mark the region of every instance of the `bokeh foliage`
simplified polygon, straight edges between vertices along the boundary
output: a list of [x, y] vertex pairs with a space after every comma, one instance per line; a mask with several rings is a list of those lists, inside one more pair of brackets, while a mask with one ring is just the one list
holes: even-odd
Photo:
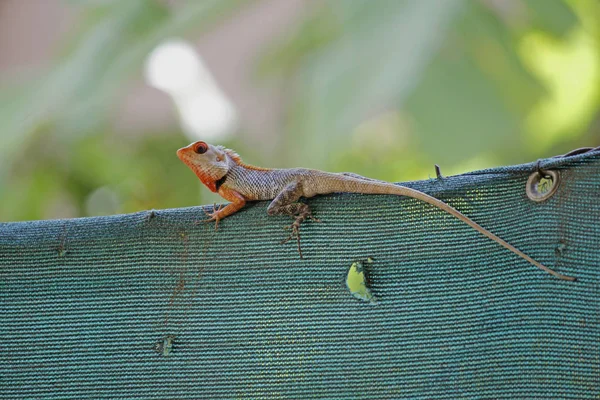
[[[256, 163], [351, 171], [387, 180], [426, 178], [438, 162], [445, 174], [501, 164], [518, 163], [562, 153], [575, 147], [600, 145], [600, 4], [595, 0], [337, 0], [310, 2], [302, 21], [271, 41], [253, 66], [257, 85], [282, 84], [286, 87], [285, 119], [276, 156], [262, 155], [259, 149], [248, 146], [259, 133], [243, 129], [230, 145]], [[174, 150], [187, 141], [179, 132], [144, 132], [126, 137], [112, 127], [116, 105], [128, 82], [140, 77], [145, 56], [162, 40], [179, 34], [193, 39], [252, 2], [239, 0], [180, 1], [175, 8], [160, 0], [99, 1], [72, 0], [67, 3], [77, 11], [79, 23], [65, 39], [64, 51], [49, 70], [33, 73], [19, 84], [4, 83], [0, 92], [0, 192], [2, 221], [86, 215], [86, 204], [95, 200], [103, 213], [129, 212], [142, 209], [176, 207], [212, 202], [174, 155]]]

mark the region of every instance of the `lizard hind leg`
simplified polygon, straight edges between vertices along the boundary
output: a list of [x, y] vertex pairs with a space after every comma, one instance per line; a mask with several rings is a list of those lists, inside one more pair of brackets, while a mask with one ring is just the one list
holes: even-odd
[[319, 220], [313, 217], [309, 206], [298, 201], [303, 194], [303, 191], [301, 182], [292, 182], [285, 187], [275, 198], [268, 207], [267, 212], [270, 215], [288, 215], [295, 218], [293, 223], [286, 228], [290, 230], [290, 236], [281, 243], [285, 243], [295, 238], [297, 241], [300, 258], [302, 258], [300, 242], [300, 226], [306, 219]]
[[318, 221], [317, 219], [313, 217], [308, 205], [299, 202], [297, 203], [290, 204], [282, 207], [282, 213], [287, 214], [295, 218], [293, 223], [285, 228], [291, 230], [289, 237], [288, 237], [282, 241], [282, 244], [287, 242], [293, 239], [296, 239], [298, 247], [298, 251], [301, 259], [303, 257], [300, 242], [300, 226], [306, 219], [310, 219]]

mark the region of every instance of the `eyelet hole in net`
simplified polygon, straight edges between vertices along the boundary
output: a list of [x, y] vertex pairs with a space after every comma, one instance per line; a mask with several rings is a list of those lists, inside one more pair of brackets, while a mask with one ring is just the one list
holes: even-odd
[[530, 200], [537, 202], [541, 202], [546, 200], [553, 196], [559, 186], [560, 180], [560, 176], [557, 171], [549, 170], [540, 171], [542, 170], [532, 173], [527, 181], [526, 192]]

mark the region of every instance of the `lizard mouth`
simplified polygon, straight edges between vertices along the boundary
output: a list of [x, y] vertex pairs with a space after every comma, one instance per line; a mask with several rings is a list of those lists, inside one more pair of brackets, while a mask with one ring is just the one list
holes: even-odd
[[178, 149], [176, 153], [179, 159], [183, 161], [185, 161], [187, 154], [187, 150], [189, 150], [185, 147]]
[[198, 168], [195, 164], [193, 154], [190, 153], [190, 149], [187, 147], [183, 147], [185, 148], [180, 148], [176, 153], [179, 159], [186, 165], [196, 172]]
[[191, 150], [188, 145], [188, 147], [184, 147], [179, 149], [176, 153], [178, 157], [182, 162], [191, 167], [195, 164], [194, 162], [195, 154], [192, 149]]

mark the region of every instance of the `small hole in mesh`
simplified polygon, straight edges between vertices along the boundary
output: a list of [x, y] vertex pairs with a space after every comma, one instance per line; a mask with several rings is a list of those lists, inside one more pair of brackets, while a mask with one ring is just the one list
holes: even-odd
[[362, 301], [373, 304], [377, 304], [377, 298], [373, 295], [369, 286], [369, 282], [365, 267], [366, 265], [374, 263], [371, 258], [368, 258], [364, 261], [357, 261], [351, 264], [346, 277], [346, 285], [352, 296]]
[[559, 185], [560, 177], [559, 173], [556, 171], [547, 170], [549, 171], [538, 171], [532, 174], [527, 181], [526, 192], [530, 200], [538, 202], [544, 201], [551, 197], [556, 191]]
[[562, 256], [564, 252], [567, 248], [567, 244], [561, 241], [555, 248], [556, 255], [558, 256]]
[[169, 356], [171, 354], [173, 347], [173, 342], [176, 336], [172, 335], [166, 335], [162, 340], [155, 344], [155, 348], [154, 348], [156, 352], [165, 357]]

